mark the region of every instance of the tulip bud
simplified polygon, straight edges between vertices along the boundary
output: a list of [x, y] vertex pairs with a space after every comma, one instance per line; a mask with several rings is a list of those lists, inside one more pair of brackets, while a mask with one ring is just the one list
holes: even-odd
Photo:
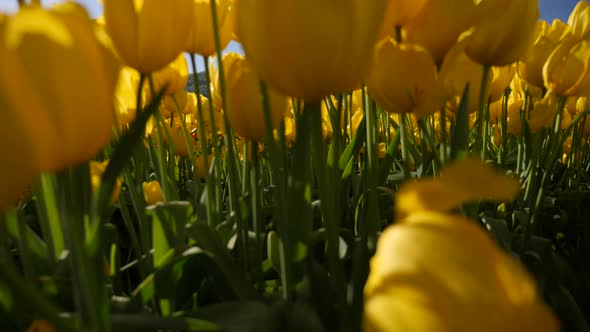
[[[215, 54], [215, 43], [210, 0], [192, 0], [192, 10], [191, 10], [193, 22], [192, 28], [188, 32], [189, 36], [185, 50], [190, 53], [196, 53], [202, 56], [211, 56]], [[233, 33], [234, 13], [232, 0], [216, 0], [218, 30], [220, 39], [221, 49], [224, 49], [232, 38]]]
[[538, 0], [479, 0], [476, 10], [475, 26], [465, 51], [469, 57], [480, 64], [491, 66], [503, 66], [508, 65], [520, 59], [525, 53], [531, 44], [535, 35], [535, 27], [539, 15]]
[[188, 37], [187, 33], [192, 25], [192, 10], [193, 0], [170, 0], [166, 1], [156, 0], [131, 1], [111, 0], [104, 0], [104, 13], [106, 28], [112, 39], [117, 52], [126, 64], [145, 74], [161, 69], [176, 58], [185, 48]]
[[144, 198], [148, 206], [149, 205], [153, 205], [159, 202], [163, 202], [164, 199], [160, 184], [157, 180], [154, 180], [149, 182], [143, 182], [142, 186], [144, 194]]
[[238, 0], [236, 4], [237, 27], [238, 35], [247, 56], [257, 70], [261, 79], [284, 95], [317, 101], [330, 94], [340, 93], [358, 87], [370, 63], [374, 45], [382, 28], [386, 0], [342, 0], [338, 1], [328, 0]]
[[166, 87], [165, 95], [172, 95], [178, 92], [184, 91], [188, 80], [188, 66], [184, 54], [180, 54], [171, 62], [163, 68], [152, 73], [152, 76], [154, 87], [156, 93], [165, 87]]
[[[231, 125], [239, 136], [252, 140], [262, 140], [266, 133], [266, 124], [263, 107], [262, 94], [260, 88], [260, 79], [249, 61], [236, 53], [229, 53], [223, 56], [223, 63], [226, 70], [226, 81], [228, 89], [228, 104], [226, 108], [227, 115]], [[269, 103], [271, 110], [271, 125], [273, 129], [278, 127], [283, 118], [284, 113], [287, 105], [287, 100], [273, 89], [269, 87], [268, 92]]]
[[376, 49], [373, 65], [369, 73], [367, 81], [368, 92], [385, 111], [396, 113], [414, 113], [418, 116], [424, 116], [438, 111], [438, 105], [440, 101], [441, 87], [434, 61], [428, 52], [422, 46], [406, 44], [398, 44], [391, 37], [379, 43]]

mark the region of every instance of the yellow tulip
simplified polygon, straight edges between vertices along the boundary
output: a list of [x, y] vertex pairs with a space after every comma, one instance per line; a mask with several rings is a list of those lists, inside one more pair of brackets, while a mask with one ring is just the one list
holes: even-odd
[[584, 91], [588, 91], [587, 85], [590, 85], [590, 41], [583, 40], [579, 40], [574, 36], [569, 34], [564, 36], [558, 45], [552, 52], [545, 63], [543, 69], [543, 76], [545, 87], [549, 90], [560, 96], [568, 96], [577, 95]]
[[580, 98], [574, 97], [570, 97], [566, 99], [566, 100], [564, 108], [564, 111], [568, 112], [570, 116], [575, 117], [575, 116], [577, 112], [577, 103]]
[[[118, 123], [121, 126], [131, 123], [135, 119], [137, 110], [137, 97], [139, 81], [139, 73], [134, 69], [130, 67], [124, 67], [120, 70], [115, 92], [114, 105], [117, 117]], [[142, 103], [144, 98], [142, 93]]]
[[530, 112], [528, 120], [528, 124], [532, 132], [537, 132], [545, 128], [549, 128], [552, 126], [556, 113], [555, 95], [549, 91], [542, 100], [534, 102], [532, 110]]
[[499, 147], [503, 144], [503, 138], [501, 128], [501, 126], [497, 124], [493, 124], [492, 127], [491, 141], [494, 146], [498, 148]]
[[[157, 93], [166, 86], [165, 95], [172, 95], [185, 89], [188, 79], [188, 66], [184, 54], [181, 54], [163, 68], [152, 73], [152, 77], [156, 94]], [[148, 86], [150, 85], [146, 84], [147, 91], [149, 91]]]
[[474, 29], [467, 45], [466, 52], [469, 57], [480, 64], [491, 66], [503, 66], [508, 65], [520, 59], [526, 52], [535, 37], [535, 28], [539, 15], [538, 0], [478, 0]]
[[515, 95], [521, 98], [525, 98], [525, 92], [528, 86], [528, 94], [534, 99], [541, 99], [543, 96], [543, 89], [539, 86], [529, 85], [520, 75], [520, 68], [519, 68], [516, 76], [515, 74], [510, 84], [511, 95]]
[[456, 42], [459, 35], [469, 27], [473, 19], [475, 12], [474, 0], [431, 0], [426, 3], [418, 14], [404, 26], [404, 42], [422, 45], [431, 53], [436, 63], [441, 64], [446, 54], [453, 46]]
[[[185, 135], [183, 131], [186, 130], [181, 127], [176, 127], [172, 128], [168, 128], [172, 141], [174, 145], [174, 155], [182, 157], [188, 157], [190, 153], [187, 145], [185, 139]], [[197, 146], [196, 141], [190, 135], [187, 131], [187, 135], [189, 135], [189, 142], [192, 146], [193, 151], [195, 151]]]
[[495, 101], [500, 100], [506, 89], [510, 84], [514, 76], [517, 68], [513, 65], [507, 65], [509, 66], [497, 67], [492, 67], [491, 70], [492, 78], [491, 82], [490, 99], [491, 103]]
[[584, 39], [588, 39], [590, 32], [590, 4], [586, 1], [578, 1], [578, 3], [570, 14], [567, 23], [571, 28], [572, 33], [579, 38]]
[[385, 230], [379, 239], [376, 253], [370, 261], [371, 270], [364, 290], [365, 298], [363, 330], [367, 332], [406, 331], [549, 331], [558, 331], [558, 322], [537, 291], [534, 280], [522, 266], [512, 257], [501, 250], [484, 230], [473, 221], [460, 216], [450, 215], [448, 211], [467, 201], [486, 199], [499, 201], [515, 199], [520, 187], [518, 180], [504, 176], [477, 160], [466, 160], [449, 165], [437, 180], [425, 180], [403, 186], [396, 196], [396, 210], [397, 222]]
[[562, 129], [566, 129], [572, 122], [573, 120], [571, 115], [567, 110], [563, 110], [562, 115], [561, 124], [560, 128]]
[[284, 95], [317, 101], [325, 96], [354, 89], [359, 85], [370, 63], [374, 47], [381, 29], [386, 0], [342, 0], [338, 1], [328, 0], [238, 0], [236, 4], [237, 28], [238, 35], [247, 56], [259, 73], [261, 79]]
[[[227, 53], [223, 58], [224, 67], [226, 70], [226, 81], [228, 89], [228, 106], [226, 110], [228, 118], [232, 127], [239, 136], [252, 140], [261, 140], [265, 137], [266, 131], [266, 123], [263, 108], [263, 102], [260, 87], [260, 80], [255, 70], [247, 59], [236, 53]], [[278, 127], [283, 118], [284, 113], [287, 105], [287, 100], [273, 89], [270, 86], [268, 90], [269, 103], [271, 110], [271, 125], [273, 129]]]
[[538, 21], [536, 29], [537, 35], [536, 39], [522, 59], [520, 60], [518, 68], [519, 75], [525, 79], [529, 83], [537, 87], [544, 87], [543, 74], [543, 67], [549, 56], [557, 46], [565, 30], [565, 26], [560, 20], [554, 20], [550, 27], [546, 21]]
[[382, 32], [381, 31], [380, 39], [382, 39], [392, 35], [393, 31], [396, 26], [402, 26], [408, 23], [418, 15], [421, 10], [428, 1], [426, 0], [414, 0], [410, 1], [404, 0], [388, 0], [385, 15]]
[[[193, 22], [192, 28], [188, 32], [189, 36], [185, 50], [190, 53], [196, 53], [205, 56], [211, 56], [215, 54], [215, 44], [211, 11], [210, 6], [210, 0], [192, 0], [192, 10], [191, 10]], [[224, 49], [232, 38], [234, 21], [233, 0], [216, 0], [217, 10], [217, 18], [221, 49]]]
[[27, 332], [56, 332], [55, 328], [53, 326], [49, 321], [41, 320], [34, 320], [31, 324], [27, 330]]
[[145, 74], [161, 69], [171, 62], [184, 50], [188, 37], [187, 33], [192, 25], [192, 0], [171, 0], [167, 1], [155, 0], [135, 0], [131, 1], [111, 0], [104, 0], [104, 13], [106, 28], [112, 39], [117, 52], [126, 64]]
[[[83, 8], [75, 3], [64, 3], [55, 6], [50, 10], [34, 7], [26, 7], [0, 23], [0, 94], [3, 100], [3, 116], [14, 121], [6, 123], [11, 132], [2, 134], [11, 137], [29, 137], [30, 141], [23, 141], [23, 151], [13, 154], [14, 159], [25, 158], [37, 171], [55, 171], [86, 161], [94, 157], [111, 138], [113, 122], [113, 98], [119, 67], [114, 57], [98, 39], [92, 22]], [[5, 141], [10, 145], [15, 145], [15, 140]], [[13, 161], [17, 165], [21, 160]]]
[[[454, 113], [458, 108], [459, 102], [467, 83], [469, 83], [469, 101], [468, 108], [469, 112], [474, 112], [478, 109], [481, 84], [483, 73], [483, 67], [472, 60], [462, 51], [462, 46], [458, 43], [447, 55], [441, 67], [440, 75], [445, 85], [446, 96], [450, 101], [451, 109]], [[489, 98], [489, 93], [492, 82], [492, 78], [490, 74], [486, 83], [486, 90]], [[488, 98], [483, 99], [487, 102]]]
[[212, 157], [211, 153], [208, 155], [207, 162], [205, 162], [205, 159], [203, 154], [198, 155], [200, 156], [195, 157], [195, 165], [197, 169], [197, 173], [200, 179], [204, 179], [205, 178], [208, 171], [208, 165], [211, 165]]
[[142, 186], [145, 200], [148, 205], [153, 205], [159, 202], [163, 202], [164, 199], [160, 184], [157, 180], [154, 180], [149, 182], [143, 182]]
[[511, 95], [508, 100], [507, 119], [507, 126], [508, 124], [507, 132], [515, 136], [520, 136], [522, 129], [522, 123], [520, 114], [523, 104], [523, 99], [519, 97]]
[[169, 118], [172, 114], [177, 115], [177, 109], [182, 113], [187, 114], [191, 114], [183, 112], [187, 106], [188, 93], [190, 93], [183, 89], [171, 95], [167, 95], [162, 98], [160, 111], [162, 115]]
[[396, 113], [414, 113], [418, 116], [424, 116], [439, 111], [438, 105], [440, 101], [441, 88], [435, 64], [429, 53], [422, 47], [415, 45], [396, 43], [391, 37], [378, 44], [375, 54], [374, 62], [367, 79], [368, 92], [385, 111]]
[[[217, 134], [222, 134], [224, 131], [224, 122], [223, 114], [221, 109], [214, 109], [214, 120], [216, 128], [213, 131], [212, 127], [213, 121], [211, 121], [210, 112], [210, 100], [202, 95], [200, 96], [201, 102], [201, 108], [202, 114], [204, 127], [210, 136], [214, 132]], [[196, 105], [197, 103], [197, 98], [195, 94], [192, 94], [190, 98], [195, 98], [194, 102], [195, 104], [192, 116], [197, 122], [199, 119], [198, 113], [199, 109]]]
[[284, 118], [285, 132], [285, 138], [288, 145], [291, 146], [295, 143], [296, 139], [296, 131], [295, 122], [293, 118], [289, 116], [288, 116]]
[[[91, 185], [93, 192], [97, 192], [99, 190], [102, 176], [105, 171], [107, 166], [108, 166], [109, 160], [102, 161], [104, 162], [90, 161], [89, 164], [89, 169], [90, 173]], [[111, 196], [111, 203], [114, 204], [118, 200], [122, 185], [121, 179], [118, 177], [115, 183]]]
[[184, 104], [182, 105], [181, 112], [186, 115], [191, 115], [196, 111], [197, 107], [197, 99], [196, 94], [192, 92], [187, 92], [185, 91], [181, 94], [183, 94]]

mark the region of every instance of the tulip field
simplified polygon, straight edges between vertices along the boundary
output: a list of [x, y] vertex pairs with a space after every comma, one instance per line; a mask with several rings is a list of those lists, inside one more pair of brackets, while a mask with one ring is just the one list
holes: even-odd
[[[80, 3], [62, 0], [48, 7], [39, 0], [14, 0], [18, 10], [0, 15], [0, 145], [2, 152], [0, 203], [0, 331], [54, 332], [203, 331], [251, 332], [306, 331], [315, 332], [590, 331], [590, 3], [580, 0], [566, 20], [543, 21], [536, 0], [100, 0], [101, 15], [94, 19]], [[231, 41], [239, 42], [244, 52], [222, 52]]]

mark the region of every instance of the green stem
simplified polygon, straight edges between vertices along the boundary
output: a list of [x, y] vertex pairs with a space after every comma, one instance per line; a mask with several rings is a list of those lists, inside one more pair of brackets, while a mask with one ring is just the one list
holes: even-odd
[[402, 113], [403, 114], [398, 114], [401, 145], [402, 159], [402, 164], [403, 176], [406, 181], [410, 178], [409, 164], [408, 141], [407, 134], [406, 119], [406, 115]]
[[[226, 86], [223, 62], [221, 52], [221, 46], [217, 10], [217, 1], [210, 1], [210, 5], [215, 43], [217, 61], [219, 77], [219, 84], [223, 107], [227, 110], [223, 114], [226, 133], [225, 140], [228, 156], [227, 165], [229, 177], [230, 209], [228, 216], [228, 221], [232, 215], [236, 216], [238, 224], [238, 245], [242, 254], [247, 256], [247, 249], [248, 233], [241, 216], [238, 198], [238, 176], [236, 166], [236, 160], [234, 148], [234, 141], [233, 132], [230, 126], [227, 114], [228, 103], [226, 97]], [[243, 261], [245, 265], [245, 258]]]
[[481, 160], [485, 160], [485, 155], [486, 143], [484, 135], [484, 129], [487, 124], [484, 118], [484, 110], [487, 103], [487, 84], [491, 70], [491, 66], [487, 65], [483, 65], [483, 69], [480, 87], [480, 90], [477, 119], [477, 129], [476, 152], [480, 153]]
[[[216, 199], [213, 175], [209, 173], [209, 163], [208, 159], [209, 155], [205, 133], [204, 119], [201, 100], [201, 94], [199, 90], [198, 81], [197, 68], [194, 54], [190, 54], [190, 59], [193, 70], [193, 82], [197, 98], [197, 114], [199, 125], [199, 141], [201, 150], [204, 160], [204, 164], [206, 168], [205, 174], [207, 202], [206, 209], [208, 225], [217, 225], [216, 211], [220, 211], [215, 209], [217, 204]], [[213, 138], [216, 137], [215, 129], [212, 125], [211, 129]], [[218, 151], [215, 156], [217, 160]], [[211, 115], [211, 122], [213, 118]], [[211, 106], [212, 102], [209, 103]]]
[[308, 102], [303, 112], [307, 114], [311, 132], [312, 150], [312, 157], [319, 186], [322, 216], [327, 233], [327, 246], [328, 268], [335, 282], [337, 289], [342, 291], [342, 296], [344, 296], [344, 284], [343, 273], [339, 256], [339, 224], [340, 220], [334, 193], [339, 193], [339, 182], [335, 176], [335, 170], [329, 168], [326, 162], [326, 155], [325, 144], [322, 132], [321, 102]]

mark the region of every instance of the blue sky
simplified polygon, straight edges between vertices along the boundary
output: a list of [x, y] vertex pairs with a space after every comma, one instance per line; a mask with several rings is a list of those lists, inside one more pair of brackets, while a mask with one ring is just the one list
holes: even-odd
[[[541, 18], [550, 22], [556, 18], [566, 21], [570, 13], [578, 2], [577, 0], [539, 0], [539, 5], [541, 14]], [[102, 12], [102, 7], [97, 0], [75, 0], [87, 8], [92, 17], [98, 17]], [[0, 0], [0, 12], [11, 13], [17, 11], [17, 0]], [[241, 46], [238, 43], [231, 42], [225, 52], [232, 51], [242, 52]], [[42, 0], [43, 5], [49, 5], [56, 2], [60, 2], [60, 0]], [[197, 66], [200, 72], [202, 69], [202, 60], [199, 60]], [[521, 0], [512, 0], [516, 2]]]

